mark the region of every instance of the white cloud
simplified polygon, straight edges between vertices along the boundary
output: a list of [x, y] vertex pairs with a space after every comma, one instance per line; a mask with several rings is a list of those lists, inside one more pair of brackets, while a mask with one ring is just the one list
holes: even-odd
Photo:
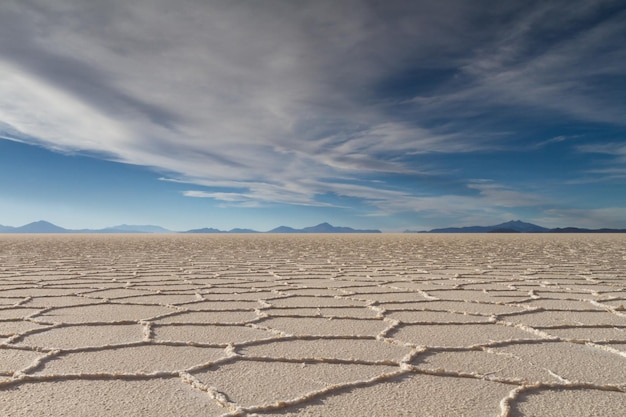
[[[36, 138], [45, 146], [56, 150], [101, 152], [118, 161], [155, 167], [183, 180], [214, 187], [226, 182], [251, 191], [250, 196], [268, 200], [282, 187], [280, 202], [303, 203], [302, 196], [324, 191], [318, 181], [312, 188], [309, 180], [322, 176], [335, 177], [370, 171], [405, 172], [411, 169], [380, 155], [384, 152], [400, 154], [432, 151], [462, 149], [468, 146], [424, 129], [399, 122], [390, 123], [380, 109], [361, 105], [353, 96], [355, 91], [382, 76], [394, 60], [407, 54], [400, 48], [379, 49], [379, 42], [388, 42], [393, 33], [360, 2], [336, 6], [334, 2], [314, 2], [305, 6], [279, 2], [243, 5], [230, 2], [199, 3], [195, 2], [109, 2], [105, 8], [78, 1], [38, 2], [37, 7], [10, 2], [2, 7], [9, 29], [32, 28], [12, 33], [12, 41], [20, 50], [1, 55], [0, 119], [26, 135]], [[388, 65], [372, 64], [382, 57], [389, 59]]]
[[547, 210], [544, 216], [534, 219], [535, 221], [555, 227], [580, 227], [593, 229], [610, 227], [621, 228], [625, 228], [626, 211], [626, 207], [604, 207], [606, 208], [582, 209], [555, 209]]
[[115, 154], [123, 150], [132, 143], [132, 138], [124, 125], [95, 110], [66, 92], [48, 83], [24, 73], [9, 64], [0, 61], [0, 89], [2, 96], [0, 103], [0, 120], [17, 130], [39, 139], [49, 147], [61, 150], [75, 147], [77, 137], [81, 140], [81, 149]]
[[[466, 152], [502, 148], [502, 134], [440, 124], [437, 129], [424, 121], [458, 116], [504, 102], [551, 108], [590, 119], [619, 123], [624, 107], [604, 105], [612, 99], [592, 98], [574, 85], [579, 78], [621, 72], [625, 60], [595, 52], [596, 47], [620, 30], [621, 14], [574, 40], [566, 40], [530, 57], [526, 52], [532, 25], [547, 26], [550, 8], [532, 9], [515, 27], [500, 27], [497, 21], [482, 25], [472, 23], [483, 13], [467, 1], [382, 3], [352, 0], [234, 2], [222, 1], [209, 2], [152, 0], [95, 2], [86, 0], [28, 1], [9, 0], [0, 4], [0, 120], [47, 147], [58, 150], [99, 152], [116, 161], [153, 167], [166, 172], [169, 179], [221, 190], [189, 190], [185, 196], [212, 198], [229, 204], [278, 203], [324, 206], [317, 197], [327, 193], [363, 199], [382, 212], [393, 211], [448, 210], [452, 207], [535, 205], [540, 198], [495, 185], [472, 184], [479, 196], [419, 197], [419, 185], [397, 190], [379, 182], [358, 180], [364, 173], [427, 175], [427, 170], [404, 164], [407, 155]], [[382, 82], [414, 67], [456, 69], [471, 82], [446, 94], [445, 88], [430, 97], [415, 97], [410, 115], [396, 115], [375, 89]], [[602, 56], [605, 66], [579, 65], [575, 52], [582, 50], [588, 56]], [[497, 1], [492, 4], [495, 15], [513, 13], [517, 8]], [[569, 21], [575, 21], [586, 1], [572, 4]], [[509, 33], [507, 37], [492, 44], [493, 33]], [[567, 67], [569, 77], [558, 79]]]
[[582, 145], [577, 146], [577, 151], [585, 153], [593, 153], [613, 155], [619, 157], [626, 158], [626, 144], [622, 143], [612, 142], [607, 143], [603, 143]]
[[[461, 73], [468, 78], [463, 86], [455, 84], [452, 90], [433, 96], [418, 96], [413, 99], [414, 103], [425, 106], [427, 113], [439, 114], [446, 109], [454, 109], [458, 114], [473, 115], [489, 113], [496, 106], [513, 106], [518, 113], [543, 112], [547, 111], [556, 116], [565, 115], [571, 119], [606, 123], [622, 126], [626, 124], [624, 103], [619, 92], [611, 90], [610, 86], [596, 83], [610, 82], [611, 77], [621, 77], [626, 70], [626, 56], [622, 47], [626, 17], [626, 11], [619, 7], [619, 2], [612, 0], [590, 2], [586, 1], [556, 1], [544, 2], [520, 12], [515, 20], [508, 23], [492, 35], [496, 42], [487, 43], [476, 49], [475, 55], [466, 60]], [[609, 17], [589, 24], [584, 20], [596, 18], [612, 8], [617, 10]]]
[[469, 188], [478, 190], [482, 199], [486, 200], [490, 206], [507, 207], [523, 207], [543, 205], [547, 203], [547, 199], [531, 193], [521, 192], [506, 186], [488, 181], [478, 181], [468, 184]]

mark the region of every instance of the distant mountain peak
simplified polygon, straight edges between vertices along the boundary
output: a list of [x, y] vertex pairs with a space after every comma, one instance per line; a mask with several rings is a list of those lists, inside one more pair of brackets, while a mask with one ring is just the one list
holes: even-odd
[[120, 225], [114, 226], [106, 228], [108, 230], [115, 230], [124, 232], [145, 233], [171, 233], [171, 230], [166, 229], [160, 226], [152, 225], [134, 225], [122, 224]]
[[193, 234], [196, 233], [200, 234], [204, 233], [208, 234], [209, 233], [225, 233], [224, 231], [217, 229], [204, 227], [206, 228], [193, 229], [182, 232], [183, 233]]
[[315, 226], [306, 227], [301, 229], [296, 229], [289, 227], [285, 226], [281, 226], [271, 230], [269, 233], [380, 233], [380, 230], [370, 229], [372, 230], [363, 230], [355, 229], [348, 227], [340, 227], [334, 226], [327, 222], [323, 222]]
[[66, 233], [69, 231], [63, 228], [44, 220], [40, 220], [12, 229], [16, 233]]
[[481, 233], [504, 232], [533, 233], [548, 232], [550, 229], [530, 223], [524, 222], [520, 220], [512, 220], [507, 222], [489, 226], [477, 226], [455, 227], [432, 229], [427, 233]]

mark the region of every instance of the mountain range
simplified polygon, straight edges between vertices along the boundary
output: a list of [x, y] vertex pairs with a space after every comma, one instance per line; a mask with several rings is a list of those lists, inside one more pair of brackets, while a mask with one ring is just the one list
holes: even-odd
[[607, 228], [597, 229], [591, 229], [575, 227], [557, 228], [548, 228], [517, 220], [507, 222], [489, 226], [478, 226], [458, 227], [440, 228], [427, 231], [412, 231], [408, 230], [404, 233], [626, 233], [626, 229], [611, 229]]
[[[376, 229], [355, 229], [348, 227], [334, 226], [326, 222], [314, 226], [298, 229], [286, 226], [280, 226], [266, 232], [261, 232], [250, 229], [235, 228], [227, 231], [213, 228], [203, 228], [184, 231], [172, 231], [159, 226], [151, 225], [129, 225], [125, 224], [99, 229], [66, 229], [46, 221], [42, 220], [17, 227], [0, 225], [0, 233], [92, 233], [97, 234], [130, 233], [177, 233], [200, 234], [225, 234], [270, 233], [283, 234], [306, 233], [382, 233]], [[612, 229], [608, 228], [596, 229], [589, 229], [576, 227], [556, 228], [548, 228], [517, 220], [489, 226], [476, 226], [439, 228], [426, 231], [416, 231], [406, 230], [405, 233], [626, 233], [626, 229]]]
[[314, 226], [297, 229], [285, 226], [281, 226], [266, 232], [260, 232], [250, 229], [235, 228], [227, 231], [211, 228], [194, 229], [180, 232], [170, 230], [154, 225], [124, 225], [113, 226], [102, 229], [66, 229], [43, 220], [41, 220], [18, 227], [4, 226], [0, 224], [0, 233], [93, 233], [97, 234], [116, 233], [216, 233], [320, 233], [381, 233], [380, 230], [361, 230], [348, 227], [339, 227], [333, 226], [328, 223], [322, 223]]

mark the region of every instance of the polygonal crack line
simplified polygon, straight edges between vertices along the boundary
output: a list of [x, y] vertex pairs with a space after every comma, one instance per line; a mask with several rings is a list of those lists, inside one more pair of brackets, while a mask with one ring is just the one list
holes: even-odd
[[0, 344], [0, 346], [9, 346], [17, 343], [24, 338], [30, 335], [42, 332], [52, 329], [59, 328], [67, 326], [66, 324], [60, 323], [51, 324], [41, 328], [36, 328], [28, 330], [22, 332], [11, 336], [4, 342]]
[[[17, 374], [38, 377], [40, 376], [31, 374], [41, 369], [51, 360], [58, 359], [70, 354], [90, 352], [98, 352], [116, 350], [126, 348], [149, 346], [191, 347], [219, 349], [224, 349], [224, 357], [216, 360], [210, 361], [187, 368], [186, 371], [190, 372], [211, 367], [215, 364], [224, 361], [228, 361], [237, 356], [234, 352], [231, 344], [209, 344], [169, 341], [139, 341], [120, 344], [99, 346], [91, 346], [78, 348], [60, 349], [51, 349], [46, 352], [42, 351], [45, 355], [37, 358], [27, 367], [15, 373]], [[129, 375], [153, 375], [153, 373], [129, 373]], [[105, 372], [93, 375], [109, 375]], [[125, 374], [123, 373], [115, 373], [111, 375]], [[65, 375], [73, 375], [71, 374], [62, 374]], [[162, 371], [154, 371], [158, 373]]]
[[392, 332], [400, 328], [402, 324], [402, 322], [398, 320], [385, 317], [383, 320], [384, 322], [388, 323], [388, 326], [384, 329], [376, 336], [376, 340], [384, 340], [388, 339], [388, 335]]
[[234, 357], [233, 360], [249, 362], [285, 363], [304, 364], [326, 364], [349, 365], [380, 366], [389, 366], [401, 368], [406, 359], [410, 354], [405, 355], [401, 360], [393, 360], [389, 359], [377, 360], [349, 359], [344, 359], [328, 357], [304, 357], [290, 358], [256, 355], [249, 355], [247, 354]]
[[179, 373], [179, 376], [182, 381], [197, 390], [207, 393], [211, 399], [212, 399], [220, 406], [225, 408], [231, 412], [239, 412], [242, 408], [230, 400], [227, 395], [221, 392], [216, 388], [203, 383], [194, 376], [188, 372], [183, 371]]
[[279, 342], [300, 341], [336, 340], [379, 340], [372, 336], [331, 336], [319, 335], [321, 336], [307, 335], [300, 335], [300, 336], [289, 334], [282, 334], [275, 337], [266, 339], [256, 339], [248, 341], [239, 342], [231, 344], [233, 345], [236, 351], [244, 347], [263, 345]]
[[[115, 325], [141, 325], [143, 326], [150, 321], [144, 320], [120, 320], [118, 321], [110, 321], [84, 322], [72, 323], [58, 322], [46, 324], [46, 327], [27, 330], [16, 335], [10, 337], [9, 340], [0, 345], [12, 345], [18, 343], [25, 338], [32, 335], [45, 332], [54, 329], [77, 327], [93, 327]], [[41, 349], [57, 349], [48, 347], [33, 345], [32, 348]], [[143, 341], [151, 341], [149, 340], [145, 340], [145, 336]]]
[[503, 398], [500, 402], [500, 413], [497, 417], [509, 417], [513, 407], [521, 395], [533, 392], [538, 392], [544, 390], [556, 389], [563, 390], [592, 390], [616, 392], [626, 393], [626, 387], [617, 385], [603, 385], [575, 382], [570, 382], [566, 384], [560, 383], [544, 383], [524, 384], [517, 387], [510, 391], [508, 395]]
[[518, 329], [523, 331], [540, 337], [541, 339], [550, 341], [551, 340], [556, 341], [560, 341], [561, 339], [560, 337], [554, 336], [542, 331], [537, 328], [533, 327], [523, 323], [518, 323], [510, 322], [503, 320], [497, 320], [494, 324]]
[[144, 373], [74, 373], [39, 375], [31, 375], [17, 371], [11, 379], [0, 381], [0, 391], [4, 389], [26, 384], [45, 382], [55, 382], [75, 380], [88, 381], [108, 381], [113, 380], [136, 381], [159, 379], [170, 379], [180, 377], [181, 373], [187, 373], [187, 371], [159, 371]]
[[220, 417], [238, 417], [246, 415], [250, 413], [274, 411], [283, 410], [287, 408], [298, 408], [301, 406], [305, 406], [312, 401], [317, 399], [339, 394], [347, 390], [358, 388], [373, 386], [381, 382], [388, 381], [396, 378], [401, 379], [403, 376], [411, 374], [407, 371], [403, 370], [399, 370], [393, 372], [381, 374], [368, 379], [358, 380], [345, 383], [329, 385], [318, 390], [311, 391], [301, 396], [286, 400], [275, 401], [274, 403], [255, 406], [241, 407], [237, 410], [233, 412], [224, 414]]

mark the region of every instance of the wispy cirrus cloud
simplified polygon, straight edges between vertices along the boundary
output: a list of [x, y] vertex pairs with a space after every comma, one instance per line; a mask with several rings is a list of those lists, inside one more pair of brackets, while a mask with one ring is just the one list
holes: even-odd
[[574, 209], [564, 208], [547, 210], [545, 214], [535, 220], [543, 224], [554, 225], [551, 227], [567, 227], [572, 226], [588, 228], [592, 229], [610, 227], [609, 225], [618, 225], [623, 224], [623, 219], [626, 218], [626, 207], [605, 207], [603, 208], [579, 209]]
[[625, 40], [626, 10], [618, 1], [608, 0], [595, 2], [576, 2], [554, 1], [538, 3], [534, 7], [520, 8], [515, 19], [494, 30], [495, 41], [481, 45], [459, 68], [457, 79], [463, 80], [463, 84], [449, 83], [449, 91], [443, 90], [437, 95], [418, 95], [412, 99], [415, 104], [426, 107], [426, 113], [434, 112], [435, 116], [443, 109], [458, 109], [459, 114], [470, 117], [482, 114], [496, 106], [506, 106], [514, 111], [527, 113], [548, 111], [556, 115], [567, 116], [573, 120], [583, 120], [621, 125], [625, 125], [626, 105], [618, 91], [610, 92], [607, 86], [616, 77], [620, 78], [626, 69], [626, 55], [620, 45]]
[[[486, 125], [481, 119], [488, 113], [505, 121], [516, 112], [549, 112], [601, 123], [624, 125], [626, 107], [621, 96], [602, 85], [602, 79], [625, 73], [626, 61], [622, 47], [626, 14], [618, 1], [555, 1], [518, 4], [495, 1], [481, 2], [480, 7], [461, 0], [404, 2], [336, 1], [295, 2], [273, 1], [256, 2], [134, 1], [8, 1], [0, 6], [0, 121], [10, 127], [13, 136], [59, 151], [95, 153], [112, 160], [157, 168], [170, 179], [196, 185], [184, 195], [209, 198], [228, 204], [252, 205], [270, 203], [328, 206], [319, 196], [330, 194], [363, 200], [375, 212], [441, 210], [445, 207], [508, 207], [540, 204], [543, 198], [501, 186], [464, 179], [467, 195], [425, 195], [418, 180], [401, 187], [371, 180], [381, 174], [422, 178], [450, 169], [411, 164], [410, 155], [453, 154], [511, 149], [512, 130]], [[391, 86], [407, 74], [418, 88], [397, 92]], [[538, 138], [526, 147], [545, 147], [546, 138]], [[435, 73], [450, 74], [442, 79], [434, 77]]]

